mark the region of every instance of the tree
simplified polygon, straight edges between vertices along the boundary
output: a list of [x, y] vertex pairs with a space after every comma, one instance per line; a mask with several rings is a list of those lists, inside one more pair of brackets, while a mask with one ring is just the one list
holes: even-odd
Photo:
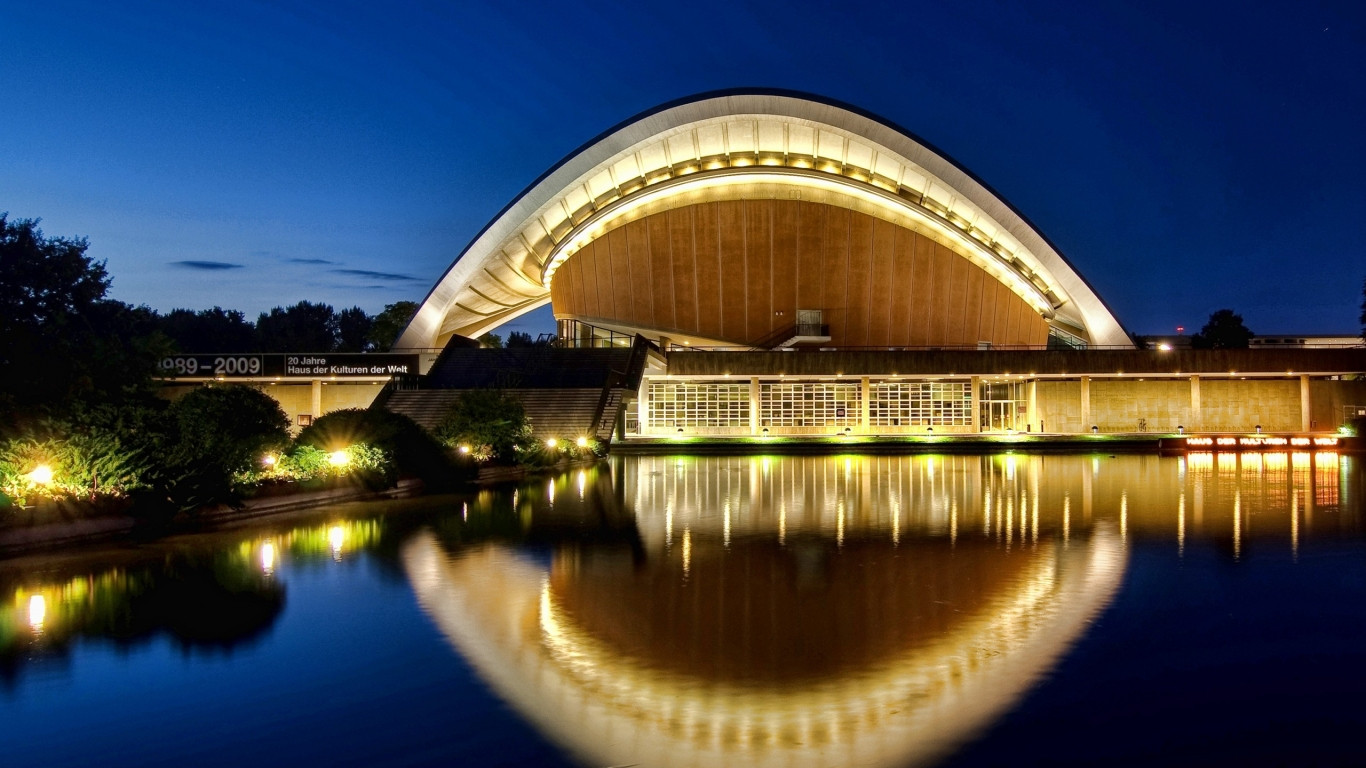
[[336, 313], [330, 305], [301, 301], [287, 308], [275, 307], [268, 313], [261, 313], [256, 324], [259, 348], [271, 352], [330, 352], [336, 350], [339, 332]]
[[146, 307], [137, 308], [104, 298], [111, 281], [103, 264], [87, 256], [88, 242], [83, 238], [44, 237], [37, 220], [9, 220], [7, 213], [0, 213], [0, 433], [18, 429], [20, 421], [62, 415], [86, 402], [118, 402], [130, 396], [147, 396], [159, 355], [169, 348], [156, 327], [156, 314]]
[[1224, 349], [1247, 348], [1254, 333], [1244, 325], [1242, 317], [1229, 309], [1220, 309], [1213, 313], [1200, 332], [1191, 337], [1192, 348], [1207, 349]]
[[256, 350], [256, 329], [239, 310], [225, 310], [216, 305], [211, 309], [196, 311], [188, 309], [175, 309], [161, 318], [162, 329], [181, 352], [190, 353], [247, 352]]
[[337, 315], [338, 340], [337, 352], [365, 352], [374, 349], [374, 344], [368, 339], [374, 321], [364, 310], [357, 306], [343, 310]]
[[480, 344], [484, 348], [491, 348], [496, 349], [503, 348], [504, 343], [502, 337], [498, 334], [492, 332], [488, 332], [477, 338]]
[[403, 301], [387, 305], [373, 320], [368, 337], [375, 350], [382, 351], [387, 351], [391, 349], [401, 333], [411, 320], [418, 308], [418, 303], [410, 301]]
[[509, 334], [506, 344], [507, 348], [519, 348], [532, 347], [536, 345], [535, 340], [526, 332], [513, 331]]
[[1363, 292], [1362, 311], [1359, 320], [1362, 326], [1362, 333], [1361, 335], [1364, 342], [1366, 342], [1366, 280], [1363, 280]]

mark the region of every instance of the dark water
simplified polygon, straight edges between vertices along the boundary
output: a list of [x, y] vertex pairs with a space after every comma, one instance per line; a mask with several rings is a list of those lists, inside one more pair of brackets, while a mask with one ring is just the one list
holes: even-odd
[[0, 761], [4, 765], [775, 765], [1361, 765], [1360, 723], [1366, 722], [1366, 538], [1361, 461], [1331, 454], [1251, 454], [1186, 458], [1058, 456], [627, 459], [498, 492], [340, 507], [283, 523], [103, 551], [0, 562]]

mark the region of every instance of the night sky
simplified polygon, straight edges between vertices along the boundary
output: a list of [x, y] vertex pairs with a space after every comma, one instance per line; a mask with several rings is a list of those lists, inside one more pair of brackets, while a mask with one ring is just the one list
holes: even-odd
[[[1197, 331], [1213, 309], [1232, 307], [1255, 333], [1357, 333], [1366, 262], [1366, 3], [1278, 2], [993, 3], [675, 2], [476, 3], [22, 2], [0, 1], [0, 208], [14, 218], [41, 218], [46, 235], [88, 236], [91, 256], [108, 262], [114, 298], [159, 308], [225, 306], [255, 313], [303, 299], [376, 311], [397, 300], [419, 300], [480, 228], [545, 169], [606, 128], [661, 103], [707, 90], [743, 87], [798, 89], [852, 104], [901, 125], [943, 151], [998, 191], [1048, 236], [1134, 333]], [[543, 309], [514, 328], [550, 330]]]

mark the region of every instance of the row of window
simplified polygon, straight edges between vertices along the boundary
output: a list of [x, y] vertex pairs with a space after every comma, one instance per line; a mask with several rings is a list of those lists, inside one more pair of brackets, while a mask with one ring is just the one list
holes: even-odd
[[[750, 389], [748, 383], [678, 382], [653, 381], [648, 386], [647, 428], [750, 427]], [[761, 383], [759, 387], [759, 419], [761, 427], [851, 427], [860, 425], [863, 404], [861, 384], [854, 382], [803, 382], [799, 383]], [[879, 382], [870, 385], [869, 424], [875, 426], [971, 426], [972, 396], [970, 382]]]

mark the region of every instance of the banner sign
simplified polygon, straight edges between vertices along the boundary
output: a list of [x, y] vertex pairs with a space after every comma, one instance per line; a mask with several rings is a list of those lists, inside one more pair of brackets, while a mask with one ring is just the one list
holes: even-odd
[[166, 378], [246, 378], [269, 377], [344, 378], [375, 378], [419, 373], [419, 356], [415, 354], [359, 353], [261, 354], [241, 353], [237, 354], [197, 354], [167, 356], [160, 361], [160, 374]]

